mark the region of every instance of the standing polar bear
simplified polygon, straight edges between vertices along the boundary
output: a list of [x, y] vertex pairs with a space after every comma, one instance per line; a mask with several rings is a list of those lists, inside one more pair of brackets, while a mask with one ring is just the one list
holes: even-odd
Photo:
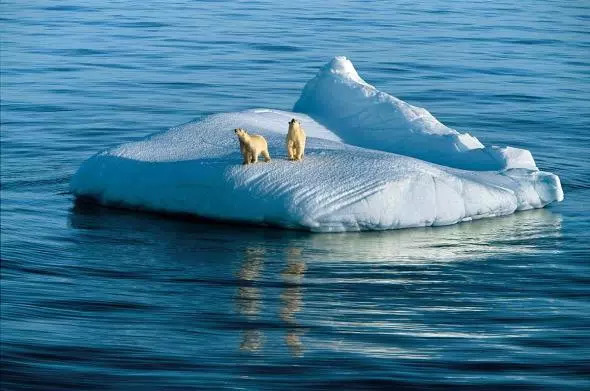
[[288, 159], [298, 161], [302, 160], [304, 153], [306, 137], [300, 122], [294, 118], [289, 122], [289, 126], [288, 133], [286, 139], [286, 146]]
[[234, 131], [238, 137], [240, 145], [240, 150], [244, 158], [243, 163], [245, 165], [257, 162], [260, 154], [264, 157], [264, 161], [268, 163], [271, 159], [268, 150], [267, 142], [262, 135], [249, 135], [243, 128], [236, 128]]

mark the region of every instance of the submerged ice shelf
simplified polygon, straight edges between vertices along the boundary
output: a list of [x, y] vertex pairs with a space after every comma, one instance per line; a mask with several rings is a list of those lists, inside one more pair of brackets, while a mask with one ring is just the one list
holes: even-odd
[[[155, 211], [192, 214], [207, 218], [330, 232], [389, 229], [450, 224], [473, 219], [510, 214], [517, 210], [539, 208], [564, 197], [557, 175], [538, 170], [530, 151], [514, 148], [485, 147], [474, 137], [446, 127], [424, 109], [412, 106], [369, 85], [360, 78], [350, 61], [343, 57], [336, 57], [307, 84], [294, 108], [295, 112], [261, 109], [219, 114], [101, 152], [83, 163], [72, 179], [71, 190], [77, 196], [91, 197], [106, 205], [118, 205]], [[265, 136], [273, 162], [242, 166], [238, 142], [232, 130], [240, 127]], [[294, 117], [300, 120], [308, 136], [305, 159], [297, 163], [286, 160], [284, 142], [289, 120]]]

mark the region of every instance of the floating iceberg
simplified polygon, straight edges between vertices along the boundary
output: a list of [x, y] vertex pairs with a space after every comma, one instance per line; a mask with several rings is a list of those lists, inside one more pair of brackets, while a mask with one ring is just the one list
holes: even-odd
[[[83, 163], [71, 180], [71, 190], [77, 197], [90, 197], [105, 205], [114, 205], [170, 213], [187, 213], [206, 218], [277, 226], [323, 232], [395, 229], [409, 227], [446, 225], [479, 218], [511, 214], [515, 211], [541, 207], [564, 198], [557, 175], [538, 170], [529, 151], [513, 148], [485, 147], [474, 137], [446, 127], [424, 109], [412, 106], [369, 85], [360, 78], [350, 61], [343, 57], [337, 57], [324, 67], [305, 87], [292, 112], [264, 109], [218, 114], [99, 153]], [[238, 142], [232, 130], [238, 126], [267, 138], [272, 162], [242, 166]], [[308, 136], [305, 158], [302, 162], [286, 161], [284, 144], [289, 120], [294, 117], [300, 120]]]
[[399, 99], [378, 90], [361, 79], [351, 62], [344, 57], [336, 57], [330, 63], [323, 67], [315, 78], [308, 82], [293, 110], [305, 113], [337, 133], [345, 143], [367, 148], [396, 153], [447, 166], [471, 170], [498, 170], [510, 168], [518, 168], [537, 169], [531, 153], [527, 150], [508, 147], [486, 147], [476, 138], [468, 134], [462, 134], [444, 125], [425, 109], [413, 106]]

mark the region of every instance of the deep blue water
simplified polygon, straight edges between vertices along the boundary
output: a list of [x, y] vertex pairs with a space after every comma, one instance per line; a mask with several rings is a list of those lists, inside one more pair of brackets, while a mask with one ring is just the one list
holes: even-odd
[[[3, 389], [63, 390], [68, 389], [126, 390], [243, 389], [461, 389], [590, 390], [590, 4], [586, 1], [455, 2], [275, 1], [222, 2], [210, 1], [1, 1], [1, 99], [1, 383]], [[291, 108], [305, 82], [335, 54], [349, 57], [366, 80], [385, 91], [427, 109], [446, 124], [475, 135], [486, 144], [507, 144], [531, 150], [540, 168], [560, 175], [567, 199], [545, 209], [447, 227], [355, 234], [318, 234], [197, 222], [74, 203], [67, 184], [81, 162], [99, 150], [212, 113], [258, 107]]]

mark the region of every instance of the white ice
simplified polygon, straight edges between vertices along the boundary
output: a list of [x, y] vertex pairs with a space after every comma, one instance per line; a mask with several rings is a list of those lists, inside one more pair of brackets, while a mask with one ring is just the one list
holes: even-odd
[[[71, 190], [77, 196], [91, 197], [104, 204], [175, 213], [188, 213], [207, 218], [330, 232], [389, 229], [450, 224], [468, 220], [509, 214], [517, 210], [539, 208], [564, 198], [559, 179], [553, 174], [538, 170], [529, 151], [513, 148], [484, 147], [475, 137], [457, 132], [443, 125], [424, 109], [418, 108], [377, 90], [363, 81], [346, 58], [336, 57], [308, 83], [295, 107], [298, 112], [261, 109], [219, 114], [101, 152], [84, 162], [72, 179]], [[273, 162], [242, 166], [238, 142], [233, 132], [237, 126], [266, 137]], [[300, 120], [308, 136], [304, 162], [286, 161], [285, 140], [289, 120], [294, 117]]]
[[344, 57], [335, 57], [331, 62], [325, 65], [313, 79], [308, 82], [295, 106], [294, 111], [303, 112], [334, 131], [346, 143], [367, 148], [397, 153], [448, 166], [472, 170], [498, 170], [508, 168], [518, 168], [537, 169], [532, 156], [528, 150], [513, 148], [486, 147], [475, 137], [466, 133], [462, 134], [442, 124], [424, 108], [414, 106], [379, 90], [367, 83], [359, 76], [351, 62]]

